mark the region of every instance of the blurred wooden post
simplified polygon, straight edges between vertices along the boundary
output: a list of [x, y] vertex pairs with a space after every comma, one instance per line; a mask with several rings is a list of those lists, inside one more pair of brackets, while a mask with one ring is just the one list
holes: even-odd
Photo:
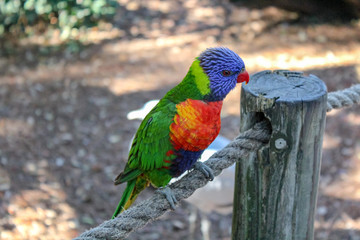
[[326, 113], [327, 91], [323, 82], [314, 75], [305, 76], [301, 73], [279, 70], [274, 72], [268, 71], [260, 72], [252, 76], [248, 85], [243, 85], [241, 96], [241, 133], [253, 126], [258, 121], [266, 119], [272, 124], [272, 134], [269, 143], [248, 159], [241, 160], [236, 167], [232, 236], [232, 240], [313, 240], [314, 228], [314, 219], [320, 170], [321, 155]]

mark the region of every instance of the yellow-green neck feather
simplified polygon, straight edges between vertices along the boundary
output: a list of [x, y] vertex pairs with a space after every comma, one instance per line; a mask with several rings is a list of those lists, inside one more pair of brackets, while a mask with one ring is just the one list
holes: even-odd
[[210, 84], [208, 76], [205, 74], [201, 66], [200, 67], [200, 62], [197, 58], [192, 64], [190, 68], [190, 70], [195, 77], [194, 81], [198, 89], [202, 95], [206, 95], [210, 93], [210, 89], [209, 84]]
[[210, 85], [210, 81], [207, 75], [203, 70], [198, 59], [195, 59], [190, 68], [187, 74], [181, 83], [172, 89], [166, 94], [165, 98], [170, 100], [175, 103], [179, 103], [188, 99], [204, 100], [205, 96], [209, 95], [211, 92]]

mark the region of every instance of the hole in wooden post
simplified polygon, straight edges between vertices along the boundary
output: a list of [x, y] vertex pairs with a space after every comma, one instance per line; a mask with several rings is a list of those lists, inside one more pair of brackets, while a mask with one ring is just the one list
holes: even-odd
[[272, 134], [272, 126], [270, 121], [265, 115], [263, 112], [248, 112], [242, 120], [241, 118], [241, 132], [243, 132], [252, 128], [257, 124], [261, 122], [265, 122], [266, 123], [261, 125], [266, 126], [266, 128], [270, 130], [270, 134]]
[[268, 122], [268, 119], [266, 118], [264, 113], [262, 112], [255, 112], [254, 119], [255, 123], [262, 122], [260, 121], [267, 120]]
[[269, 119], [267, 118], [263, 112], [257, 112], [256, 111], [255, 116], [257, 122], [264, 121], [268, 124], [265, 125], [270, 129], [270, 136], [272, 133], [272, 125]]
[[266, 124], [270, 129], [270, 134], [272, 134], [272, 126], [270, 121], [265, 115], [263, 112], [254, 112], [253, 115], [253, 125], [255, 125], [257, 123], [265, 121], [268, 124]]

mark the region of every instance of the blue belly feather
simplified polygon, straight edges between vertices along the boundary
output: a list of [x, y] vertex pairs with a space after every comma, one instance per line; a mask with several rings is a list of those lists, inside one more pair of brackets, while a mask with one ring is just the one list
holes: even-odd
[[193, 151], [180, 150], [176, 152], [177, 157], [173, 160], [169, 170], [170, 170], [170, 175], [173, 177], [177, 177], [179, 176], [187, 170], [191, 169], [195, 163], [200, 157], [204, 150], [195, 152]]

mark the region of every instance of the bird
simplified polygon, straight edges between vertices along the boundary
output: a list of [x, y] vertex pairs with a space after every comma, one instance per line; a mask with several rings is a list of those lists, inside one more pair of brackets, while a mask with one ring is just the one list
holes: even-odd
[[244, 61], [233, 51], [225, 47], [216, 47], [207, 49], [194, 59], [186, 75], [180, 83], [169, 91], [165, 95], [145, 117], [139, 127], [132, 142], [127, 162], [124, 169], [114, 180], [115, 185], [127, 183], [119, 203], [112, 217], [113, 218], [130, 207], [140, 193], [151, 184], [163, 194], [169, 203], [170, 207], [174, 210], [177, 200], [168, 185], [171, 179], [179, 176], [185, 172], [194, 168], [202, 172], [208, 179], [213, 180], [214, 176], [210, 168], [198, 160], [206, 148], [212, 143], [219, 133], [221, 126], [221, 120], [220, 115], [224, 99], [237, 83], [249, 82], [249, 75], [245, 68]]

